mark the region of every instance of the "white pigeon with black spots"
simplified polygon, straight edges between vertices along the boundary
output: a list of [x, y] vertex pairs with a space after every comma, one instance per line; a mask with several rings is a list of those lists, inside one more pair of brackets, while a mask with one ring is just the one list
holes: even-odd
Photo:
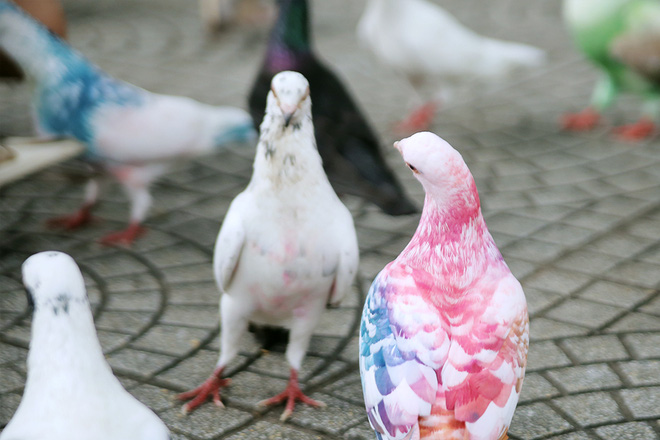
[[28, 301], [33, 305], [32, 332], [27, 363], [27, 380], [21, 401], [13, 417], [0, 435], [0, 440], [166, 440], [170, 438], [168, 429], [157, 415], [125, 390], [106, 361], [97, 337], [82, 275], [75, 261], [69, 255], [59, 252], [49, 251], [33, 255], [24, 262], [22, 270], [24, 284], [28, 293]]
[[183, 407], [184, 412], [191, 411], [209, 398], [222, 407], [219, 390], [229, 382], [221, 377], [226, 366], [238, 353], [241, 334], [245, 333], [249, 323], [280, 326], [291, 329], [285, 357], [290, 365], [290, 380], [284, 392], [261, 403], [269, 405], [287, 401], [282, 421], [290, 416], [297, 400], [315, 406], [321, 404], [304, 395], [299, 387], [298, 374], [312, 334], [327, 303], [337, 304], [350, 289], [357, 271], [359, 256], [356, 234], [351, 214], [334, 192], [323, 169], [321, 158], [316, 147], [311, 112], [311, 102], [308, 80], [299, 73], [285, 70], [273, 78], [256, 154], [252, 178], [247, 188], [234, 199], [224, 220], [216, 242], [214, 260], [214, 272], [221, 294], [221, 353], [214, 372], [201, 387], [178, 396], [183, 400], [193, 399]]

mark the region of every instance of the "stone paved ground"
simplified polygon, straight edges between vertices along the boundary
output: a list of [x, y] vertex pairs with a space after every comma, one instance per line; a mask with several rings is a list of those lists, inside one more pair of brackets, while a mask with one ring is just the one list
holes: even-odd
[[[634, 145], [612, 141], [608, 126], [586, 135], [559, 133], [556, 122], [563, 111], [580, 109], [588, 99], [595, 72], [574, 52], [559, 20], [560, 0], [448, 0], [441, 2], [472, 27], [490, 35], [526, 41], [549, 49], [550, 59], [546, 68], [486, 92], [467, 87], [438, 117], [433, 128], [462, 152], [477, 181], [487, 223], [508, 263], [525, 288], [532, 318], [529, 364], [522, 396], [510, 430], [511, 439], [654, 439], [660, 434], [660, 227], [660, 146], [657, 140]], [[218, 351], [217, 292], [212, 279], [211, 258], [214, 239], [231, 199], [244, 188], [250, 175], [253, 148], [242, 148], [185, 165], [154, 186], [155, 204], [147, 223], [151, 231], [132, 249], [101, 248], [94, 240], [124, 223], [128, 206], [118, 186], [110, 184], [97, 215], [104, 220], [74, 234], [45, 230], [44, 219], [75, 209], [81, 198], [80, 164], [74, 160], [0, 189], [0, 427], [7, 423], [19, 402], [24, 381], [30, 319], [20, 281], [19, 266], [29, 254], [48, 249], [66, 250], [79, 262], [88, 285], [100, 339], [112, 368], [131, 392], [154, 409], [172, 429], [174, 439], [372, 439], [362, 404], [356, 356], [359, 311], [372, 277], [404, 247], [416, 226], [419, 217], [389, 218], [357, 199], [345, 198], [355, 218], [361, 249], [361, 271], [353, 293], [339, 309], [327, 311], [316, 331], [301, 376], [308, 392], [329, 405], [320, 411], [299, 407], [286, 425], [277, 421], [282, 408], [259, 412], [254, 403], [275, 393], [285, 384], [287, 369], [281, 352], [263, 353], [252, 337], [246, 337], [239, 359], [230, 366], [234, 384], [225, 392], [226, 410], [207, 405], [188, 417], [181, 416], [173, 394], [197, 385], [212, 371]], [[243, 105], [263, 51], [266, 29], [240, 28], [213, 39], [202, 34], [194, 2], [181, 0], [65, 0], [72, 43], [110, 73], [156, 92], [187, 95], [210, 103]], [[381, 134], [389, 159], [411, 193], [421, 204], [423, 191], [388, 147], [395, 140], [388, 126], [408, 109], [410, 88], [402, 78], [380, 67], [368, 53], [356, 45], [354, 29], [365, 0], [313, 1], [315, 35], [319, 51], [348, 82]], [[26, 88], [0, 84], [0, 135], [30, 133]], [[625, 100], [607, 115], [610, 124], [633, 120], [638, 112], [633, 100]]]

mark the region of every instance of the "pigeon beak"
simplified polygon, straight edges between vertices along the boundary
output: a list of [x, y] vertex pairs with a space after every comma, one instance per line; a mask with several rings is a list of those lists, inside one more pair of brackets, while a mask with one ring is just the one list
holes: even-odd
[[293, 113], [284, 114], [284, 127], [288, 127], [289, 126], [295, 112], [291, 112]]
[[396, 141], [397, 142], [394, 142], [393, 146], [401, 155], [402, 153], [401, 148], [399, 144], [400, 144], [400, 141]]
[[284, 126], [287, 127], [289, 126], [294, 115], [298, 109], [298, 107], [297, 106], [288, 104], [280, 103], [279, 106], [282, 113], [282, 115], [284, 119]]

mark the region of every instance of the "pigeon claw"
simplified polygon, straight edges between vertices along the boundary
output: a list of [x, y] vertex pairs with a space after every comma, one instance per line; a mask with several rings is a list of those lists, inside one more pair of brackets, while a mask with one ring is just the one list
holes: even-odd
[[55, 228], [69, 230], [73, 230], [90, 223], [94, 220], [91, 214], [91, 206], [85, 205], [73, 214], [48, 219], [46, 223], [49, 228]]
[[288, 384], [284, 391], [271, 398], [263, 400], [257, 403], [257, 406], [263, 406], [261, 407], [276, 405], [286, 401], [285, 409], [280, 418], [280, 421], [285, 422], [292, 414], [295, 408], [296, 400], [313, 407], [324, 407], [327, 405], [320, 401], [315, 400], [305, 395], [300, 389], [297, 378], [297, 372], [293, 370]]
[[636, 123], [622, 126], [614, 129], [614, 134], [618, 139], [626, 141], [641, 141], [651, 136], [656, 131], [656, 127], [652, 120], [648, 118], [643, 118]]
[[561, 123], [562, 129], [568, 131], [588, 131], [594, 128], [598, 123], [600, 119], [600, 114], [590, 107], [581, 112], [568, 114], [562, 116]]
[[142, 227], [137, 223], [131, 223], [126, 229], [104, 236], [100, 241], [101, 244], [108, 246], [123, 246], [130, 247], [138, 237], [142, 235], [146, 232], [146, 228]]
[[395, 124], [394, 131], [398, 134], [405, 135], [416, 132], [428, 130], [434, 117], [438, 107], [438, 103], [434, 102], [428, 102], [415, 110], [405, 119]]
[[231, 379], [221, 379], [220, 376], [223, 369], [219, 368], [200, 386], [192, 390], [182, 393], [177, 396], [177, 400], [191, 400], [183, 406], [181, 411], [185, 415], [194, 410], [210, 398], [217, 407], [224, 408], [224, 405], [220, 398], [220, 388], [227, 386], [231, 383]]

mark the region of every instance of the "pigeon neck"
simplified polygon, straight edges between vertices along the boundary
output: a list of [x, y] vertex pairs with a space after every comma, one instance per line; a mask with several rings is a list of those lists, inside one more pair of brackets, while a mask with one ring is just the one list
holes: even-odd
[[[104, 359], [101, 347], [97, 339], [92, 316], [86, 299], [59, 299], [36, 307], [33, 315], [32, 334], [28, 359], [28, 382], [25, 390], [32, 382], [42, 387], [50, 385], [65, 389], [74, 383], [102, 381], [107, 374], [112, 375], [110, 368]], [[76, 385], [72, 389], [78, 389], [81, 385]]]
[[456, 198], [452, 207], [445, 203], [439, 204], [435, 197], [427, 192], [423, 212], [417, 229], [411, 241], [398, 258], [409, 266], [426, 271], [442, 281], [443, 289], [446, 293], [463, 292], [464, 288], [480, 277], [490, 265], [505, 264], [487, 228], [480, 209], [478, 196], [470, 203], [470, 197], [463, 198], [462, 204]]
[[269, 39], [265, 62], [270, 71], [277, 72], [284, 70], [295, 70], [305, 57], [311, 55], [310, 36], [308, 21], [308, 9], [306, 0], [281, 0], [279, 15]]
[[274, 123], [275, 118], [267, 113], [260, 128], [261, 134], [255, 157], [253, 177], [249, 185], [254, 186], [262, 185], [279, 187], [299, 184], [310, 185], [312, 180], [327, 179], [323, 170], [322, 162], [315, 143], [313, 124], [311, 118], [311, 114], [304, 115], [301, 120], [286, 127], [280, 124]]
[[0, 47], [6, 51], [21, 67], [28, 76], [37, 81], [56, 80], [62, 76], [66, 71], [86, 63], [83, 57], [68, 46], [62, 40], [16, 6], [4, 1], [0, 6]]

